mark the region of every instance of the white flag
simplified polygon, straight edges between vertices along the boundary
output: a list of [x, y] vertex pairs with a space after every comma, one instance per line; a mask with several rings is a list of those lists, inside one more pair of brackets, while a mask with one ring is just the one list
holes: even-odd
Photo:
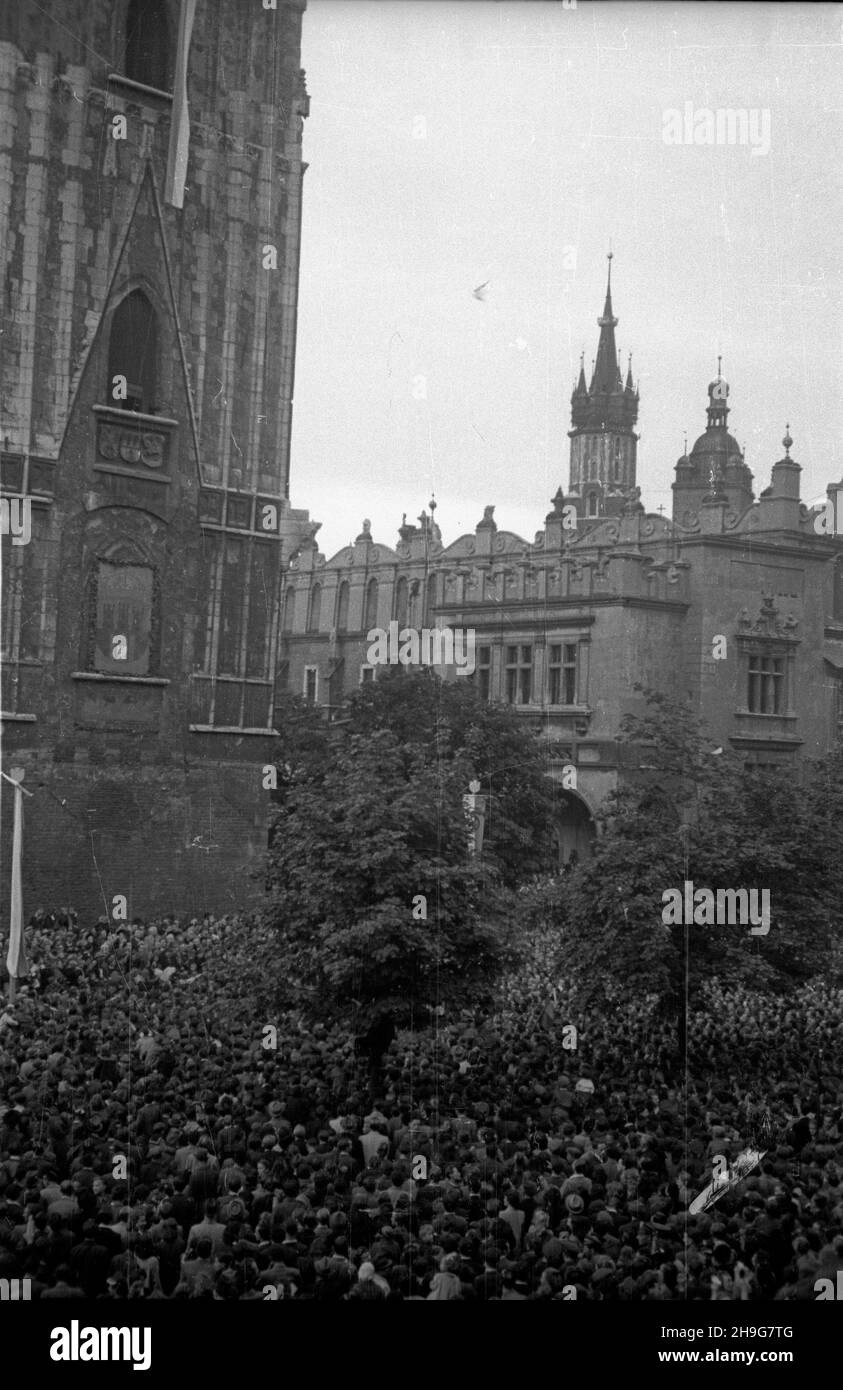
[[11, 875], [11, 889], [10, 934], [6, 965], [10, 976], [14, 979], [19, 979], [28, 975], [29, 968], [25, 952], [22, 888], [23, 801], [23, 790], [16, 782], [14, 796], [14, 812]]
[[165, 189], [165, 201], [178, 208], [182, 208], [188, 161], [190, 130], [187, 89], [187, 74], [189, 51], [196, 5], [196, 0], [181, 0], [168, 160]]

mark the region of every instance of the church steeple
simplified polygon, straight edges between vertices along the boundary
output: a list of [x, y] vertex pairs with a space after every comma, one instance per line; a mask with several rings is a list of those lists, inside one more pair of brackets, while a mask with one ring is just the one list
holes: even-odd
[[608, 273], [606, 295], [603, 314], [596, 320], [601, 330], [596, 361], [589, 390], [592, 395], [596, 393], [610, 393], [616, 389], [620, 377], [614, 332], [619, 320], [613, 315], [611, 296], [611, 261], [614, 254], [610, 251], [608, 255]]
[[578, 380], [571, 398], [572, 416], [570, 474], [570, 495], [581, 505], [586, 516], [608, 515], [622, 508], [622, 493], [635, 486], [637, 436], [634, 427], [637, 420], [638, 394], [634, 387], [631, 370], [631, 356], [625, 384], [621, 373], [615, 336], [618, 319], [613, 312], [611, 276], [613, 254], [610, 250], [604, 309], [598, 320], [600, 335], [590, 383], [587, 387], [582, 360]]

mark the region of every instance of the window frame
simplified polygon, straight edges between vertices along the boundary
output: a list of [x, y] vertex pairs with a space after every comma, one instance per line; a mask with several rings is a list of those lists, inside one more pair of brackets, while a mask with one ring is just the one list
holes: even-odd
[[491, 701], [492, 644], [486, 643], [475, 647], [475, 667], [476, 687], [479, 698], [485, 703]]
[[[114, 305], [109, 318], [107, 352], [105, 401], [110, 408], [136, 414], [155, 416], [161, 414], [159, 407], [162, 390], [162, 371], [163, 357], [160, 315], [152, 298], [142, 286], [135, 285], [126, 289]], [[133, 361], [121, 365], [115, 358], [115, 331], [123, 311], [127, 309], [131, 301], [144, 303], [148, 310], [152, 341], [152, 362], [139, 376], [148, 378], [139, 382], [130, 380], [130, 373], [123, 366], [137, 366]], [[127, 386], [127, 396], [124, 401], [113, 397], [114, 375], [125, 375]], [[132, 342], [138, 335], [133, 332], [127, 335]]]
[[[83, 672], [111, 679], [154, 677], [160, 676], [160, 646], [161, 630], [160, 577], [157, 567], [144, 555], [129, 555], [119, 550], [116, 554], [95, 554], [90, 558], [86, 586], [86, 620], [81, 667]], [[137, 568], [151, 571], [148, 659], [147, 671], [133, 672], [113, 666], [104, 667], [97, 665], [97, 641], [100, 571], [103, 564], [115, 568]]]
[[[153, 19], [163, 21], [164, 31], [161, 56], [163, 65], [162, 71], [140, 75], [136, 72], [130, 72], [129, 54], [134, 35], [130, 32], [131, 12], [137, 0], [127, 0], [124, 13], [122, 36], [121, 76], [127, 82], [149, 91], [170, 94], [173, 86], [175, 47], [173, 29], [169, 7], [165, 0], [140, 0], [139, 9], [147, 8], [156, 10]], [[162, 78], [161, 82], [148, 80], [152, 76]]]
[[[561, 638], [548, 643], [547, 680], [547, 701], [550, 706], [557, 708], [568, 708], [577, 707], [579, 703], [580, 657], [580, 645], [579, 641], [569, 642]], [[567, 652], [574, 652], [573, 659], [567, 656]], [[573, 698], [566, 698], [570, 692]], [[554, 694], [560, 697], [554, 700]], [[558, 657], [553, 656], [558, 651]]]
[[[302, 695], [307, 704], [315, 706], [319, 704], [319, 669], [318, 665], [310, 664], [306, 664], [303, 669]], [[313, 696], [312, 700], [309, 698], [308, 687], [310, 675], [313, 677]]]
[[[534, 643], [506, 643], [504, 651], [505, 689], [505, 702], [514, 707], [524, 707], [533, 703]], [[523, 698], [526, 678], [527, 698]], [[514, 658], [510, 655], [513, 651], [517, 654]], [[529, 654], [526, 658], [524, 652]]]
[[[746, 695], [747, 709], [750, 714], [780, 716], [787, 713], [787, 662], [783, 654], [753, 650], [748, 653]], [[772, 693], [772, 708], [767, 707], [770, 702], [769, 698]]]

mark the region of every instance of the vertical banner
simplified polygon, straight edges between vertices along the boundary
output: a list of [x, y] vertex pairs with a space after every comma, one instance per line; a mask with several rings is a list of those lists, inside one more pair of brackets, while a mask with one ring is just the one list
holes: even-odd
[[14, 983], [16, 979], [26, 976], [29, 969], [25, 953], [22, 889], [23, 802], [23, 789], [20, 784], [25, 772], [18, 768], [12, 768], [10, 774], [15, 786], [10, 896], [10, 927], [9, 944], [6, 963], [10, 978], [10, 997], [14, 997]]
[[187, 74], [189, 51], [196, 4], [196, 0], [181, 0], [174, 84], [173, 102], [164, 200], [175, 207], [182, 209], [189, 151], [190, 129], [187, 90]]

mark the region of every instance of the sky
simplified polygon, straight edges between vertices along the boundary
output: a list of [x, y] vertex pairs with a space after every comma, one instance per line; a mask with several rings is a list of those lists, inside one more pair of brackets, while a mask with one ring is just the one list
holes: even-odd
[[[628, 352], [640, 391], [638, 481], [647, 510], [669, 509], [675, 461], [704, 429], [708, 386], [720, 355], [730, 390], [730, 425], [762, 490], [789, 423], [805, 501], [815, 501], [842, 473], [843, 402], [840, 229], [843, 211], [843, 4], [628, 3], [539, 0], [308, 0], [301, 47], [312, 111], [304, 126], [305, 180], [290, 501], [322, 523], [317, 542], [328, 558], [354, 538], [369, 517], [374, 540], [394, 546], [403, 512], [413, 522], [435, 494], [445, 544], [473, 528], [491, 503], [499, 526], [532, 541], [568, 471], [571, 392], [583, 350], [588, 371], [597, 346], [610, 247], [616, 336], [625, 370]], [[743, 113], [731, 132], [717, 110]]]

